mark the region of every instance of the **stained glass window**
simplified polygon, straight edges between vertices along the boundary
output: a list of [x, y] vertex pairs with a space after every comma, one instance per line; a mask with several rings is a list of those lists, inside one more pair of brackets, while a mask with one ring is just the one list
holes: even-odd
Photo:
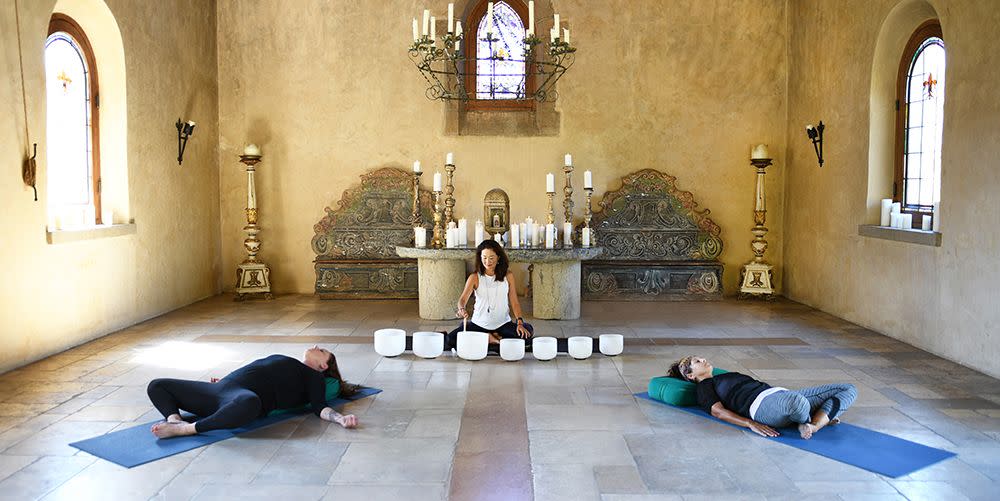
[[58, 31], [51, 34], [46, 41], [45, 50], [46, 97], [47, 105], [47, 154], [49, 202], [50, 209], [69, 206], [87, 207], [93, 204], [93, 155], [90, 76], [84, 51], [76, 39], [66, 32]]
[[946, 57], [944, 43], [940, 37], [929, 37], [920, 44], [913, 56], [906, 77], [906, 83], [903, 163], [903, 202], [906, 208], [929, 211], [940, 196], [940, 185], [943, 109], [945, 93], [945, 65]]
[[476, 31], [477, 40], [476, 99], [525, 99], [525, 62], [523, 41], [525, 36], [525, 28], [520, 16], [505, 2], [499, 1], [494, 3], [492, 37], [488, 40], [489, 19], [487, 15], [482, 16]]

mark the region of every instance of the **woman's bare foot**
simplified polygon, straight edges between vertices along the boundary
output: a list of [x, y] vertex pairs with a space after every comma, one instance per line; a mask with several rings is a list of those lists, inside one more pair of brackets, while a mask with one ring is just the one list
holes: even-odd
[[183, 422], [178, 423], [168, 422], [163, 422], [152, 425], [151, 432], [158, 438], [162, 439], [171, 437], [192, 435], [196, 433], [194, 424]]
[[811, 438], [814, 432], [819, 429], [817, 426], [810, 423], [806, 423], [798, 425], [798, 430], [802, 438], [807, 440]]
[[495, 333], [490, 333], [489, 336], [489, 344], [499, 344], [501, 339], [501, 336]]
[[180, 415], [178, 414], [172, 414], [165, 419], [169, 423], [180, 423], [184, 422]]

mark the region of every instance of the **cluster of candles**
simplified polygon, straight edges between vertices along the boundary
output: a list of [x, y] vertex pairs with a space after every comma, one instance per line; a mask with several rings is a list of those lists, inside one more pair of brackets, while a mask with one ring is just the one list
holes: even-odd
[[[423, 9], [422, 24], [418, 22], [417, 18], [412, 19], [412, 33], [414, 43], [419, 42], [421, 38], [428, 39], [432, 45], [436, 45], [436, 26], [437, 18], [431, 15], [429, 9]], [[456, 51], [460, 50], [460, 39], [463, 33], [461, 21], [456, 22], [454, 18], [454, 3], [449, 3], [447, 17], [447, 33], [455, 38], [454, 47]], [[562, 35], [561, 41], [567, 44], [571, 43], [569, 29], [560, 29], [560, 14], [553, 14], [553, 26], [550, 30], [550, 39], [553, 44], [560, 40], [560, 32]], [[535, 34], [535, 17], [534, 0], [529, 0], [528, 5], [528, 23], [525, 30], [525, 38], [532, 38]], [[496, 32], [494, 16], [494, 2], [488, 2], [486, 15], [487, 23], [487, 33], [491, 34]]]
[[[880, 226], [902, 229], [913, 229], [913, 214], [907, 214], [901, 213], [901, 202], [895, 202], [891, 199], [881, 199], [881, 209]], [[921, 222], [921, 230], [928, 231], [932, 229], [932, 218], [927, 215], [923, 215]]]

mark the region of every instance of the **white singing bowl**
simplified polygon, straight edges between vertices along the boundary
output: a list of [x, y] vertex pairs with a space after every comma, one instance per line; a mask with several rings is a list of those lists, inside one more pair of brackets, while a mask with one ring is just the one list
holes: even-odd
[[623, 351], [623, 335], [619, 334], [601, 334], [599, 337], [599, 348], [601, 353], [608, 356], [613, 356], [621, 354]]
[[532, 342], [532, 352], [534, 357], [539, 360], [545, 361], [554, 359], [557, 354], [557, 340], [553, 337], [535, 337]]
[[500, 339], [500, 355], [503, 360], [510, 361], [518, 361], [524, 358], [525, 352], [525, 340], [520, 338]]
[[593, 349], [593, 339], [587, 336], [574, 336], [569, 338], [568, 343], [568, 352], [573, 358], [581, 360], [591, 356]]
[[457, 344], [457, 348], [458, 356], [467, 360], [481, 360], [487, 356], [489, 334], [482, 332], [463, 331], [458, 333]]
[[412, 339], [413, 349], [413, 353], [417, 356], [423, 358], [435, 358], [439, 356], [443, 353], [444, 339], [444, 334], [437, 332], [423, 331], [421, 332], [415, 332]]
[[395, 357], [405, 352], [406, 332], [401, 329], [387, 328], [374, 331], [374, 343], [375, 351], [380, 355], [387, 357]]

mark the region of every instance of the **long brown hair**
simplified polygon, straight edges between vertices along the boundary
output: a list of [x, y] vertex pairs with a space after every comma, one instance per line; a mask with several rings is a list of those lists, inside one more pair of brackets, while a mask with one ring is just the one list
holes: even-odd
[[477, 247], [475, 267], [477, 274], [481, 275], [485, 275], [486, 269], [482, 262], [482, 253], [486, 248], [491, 250], [498, 256], [494, 278], [497, 281], [503, 281], [508, 273], [509, 265], [509, 260], [501, 245], [497, 242], [491, 239], [485, 239]]
[[335, 355], [331, 352], [327, 362], [328, 368], [322, 373], [326, 377], [333, 378], [340, 381], [340, 390], [338, 396], [345, 397], [349, 397], [355, 394], [358, 390], [360, 386], [346, 382], [341, 376]]

